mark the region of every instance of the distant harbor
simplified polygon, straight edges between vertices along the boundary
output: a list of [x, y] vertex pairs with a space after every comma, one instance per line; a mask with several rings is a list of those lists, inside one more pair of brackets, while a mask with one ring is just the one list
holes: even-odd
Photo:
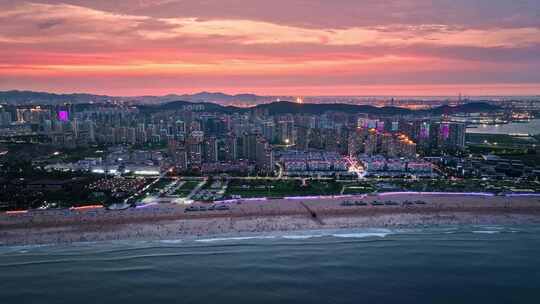
[[527, 122], [519, 121], [521, 122], [514, 122], [506, 124], [484, 125], [480, 125], [472, 126], [467, 128], [467, 133], [493, 134], [501, 134], [523, 136], [536, 135], [540, 134], [540, 119], [534, 119]]

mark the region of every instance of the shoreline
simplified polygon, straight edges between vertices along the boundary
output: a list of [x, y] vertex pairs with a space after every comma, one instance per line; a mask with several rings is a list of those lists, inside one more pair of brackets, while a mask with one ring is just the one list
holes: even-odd
[[[263, 233], [334, 229], [375, 228], [393, 228], [447, 225], [501, 225], [540, 224], [540, 200], [536, 197], [490, 197], [446, 196], [442, 195], [424, 196], [398, 194], [391, 197], [385, 196], [363, 196], [331, 199], [244, 201], [240, 204], [231, 202], [229, 211], [219, 211], [186, 213], [183, 205], [162, 204], [147, 208], [116, 211], [97, 210], [38, 212], [32, 214], [0, 215], [0, 246], [58, 244], [128, 240], [179, 240], [192, 238], [249, 233]], [[402, 206], [341, 206], [344, 200], [361, 200], [368, 203], [378, 200], [402, 203], [411, 200], [424, 200], [426, 205]]]

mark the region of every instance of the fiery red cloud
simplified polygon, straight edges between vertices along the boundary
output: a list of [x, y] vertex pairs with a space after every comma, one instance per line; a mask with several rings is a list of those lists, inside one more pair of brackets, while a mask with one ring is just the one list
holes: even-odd
[[218, 90], [230, 93], [247, 92], [278, 95], [448, 95], [464, 92], [468, 94], [523, 95], [540, 94], [540, 3], [533, 1], [512, 2], [500, 0], [412, 1], [301, 0], [251, 1], [230, 0], [194, 1], [165, 0], [115, 1], [44, 1], [36, 2], [0, 0], [0, 89], [26, 89], [65, 92], [81, 91], [120, 95], [161, 94], [191, 92], [202, 90]]

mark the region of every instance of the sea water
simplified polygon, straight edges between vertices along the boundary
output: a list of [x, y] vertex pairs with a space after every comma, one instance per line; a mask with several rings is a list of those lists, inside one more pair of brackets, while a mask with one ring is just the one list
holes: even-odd
[[228, 235], [187, 240], [130, 241], [65, 245], [0, 247], [0, 303], [236, 303], [510, 303], [538, 303], [540, 288], [540, 226], [449, 226], [402, 229], [374, 229], [311, 231], [262, 234]]
[[467, 133], [493, 134], [526, 134], [535, 135], [540, 134], [540, 119], [534, 119], [527, 122], [520, 123], [514, 122], [506, 124], [494, 125], [479, 125], [471, 128], [467, 128]]

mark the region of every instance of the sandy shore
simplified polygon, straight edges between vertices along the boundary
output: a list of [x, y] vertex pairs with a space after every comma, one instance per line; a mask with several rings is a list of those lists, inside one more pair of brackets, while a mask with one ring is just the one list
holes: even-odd
[[[185, 212], [185, 206], [163, 204], [144, 208], [115, 211], [98, 210], [29, 212], [24, 214], [0, 214], [0, 245], [55, 244], [119, 240], [168, 240], [227, 234], [320, 229], [400, 227], [426, 225], [495, 224], [540, 224], [540, 197], [490, 197], [455, 195], [401, 195], [389, 196], [362, 196], [345, 198], [301, 199], [232, 202], [228, 204], [231, 208], [227, 211]], [[344, 200], [369, 202], [390, 200], [400, 205], [394, 206], [341, 206]], [[403, 201], [415, 201], [422, 200], [427, 204], [402, 205]]]

